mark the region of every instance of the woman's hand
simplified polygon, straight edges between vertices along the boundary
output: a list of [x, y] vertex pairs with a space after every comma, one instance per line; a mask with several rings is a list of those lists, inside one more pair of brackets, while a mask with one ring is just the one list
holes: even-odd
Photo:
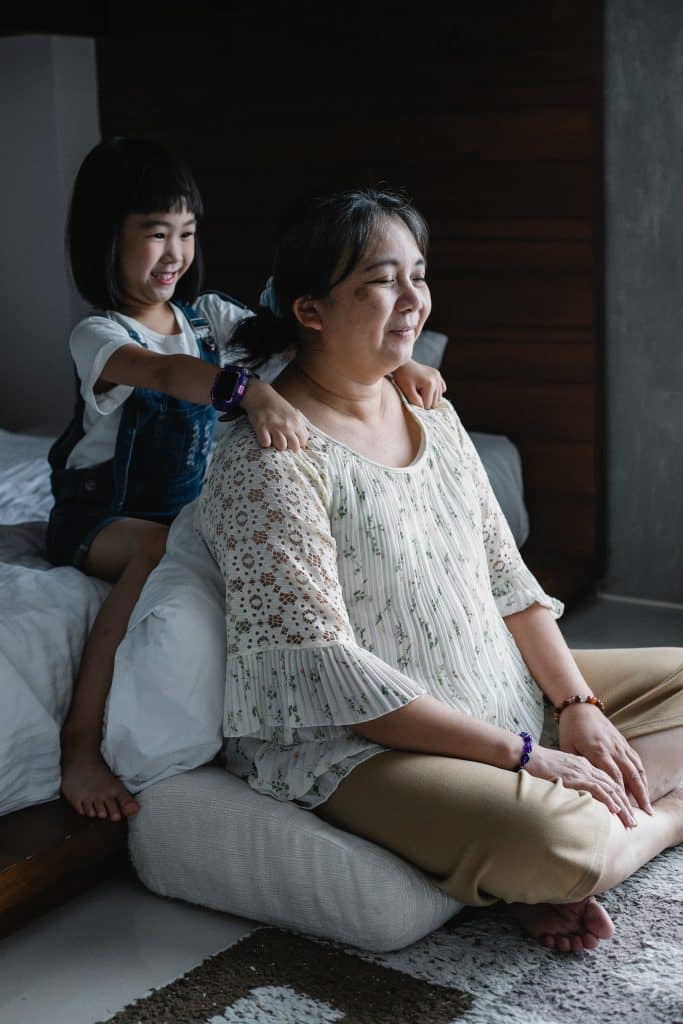
[[431, 367], [419, 363], [413, 360], [409, 361], [396, 369], [393, 374], [394, 380], [410, 403], [422, 408], [429, 409], [435, 408], [446, 390], [446, 385], [439, 371]]
[[559, 744], [562, 751], [587, 758], [591, 764], [605, 772], [635, 805], [647, 813], [653, 813], [648, 791], [647, 781], [642, 762], [637, 752], [604, 714], [595, 707], [588, 704], [569, 705], [562, 711], [559, 721]]
[[535, 745], [530, 759], [525, 768], [528, 774], [552, 781], [559, 779], [566, 788], [584, 791], [605, 804], [612, 813], [617, 814], [626, 828], [634, 827], [637, 823], [623, 785], [618, 784], [608, 773], [597, 767], [585, 756]]
[[268, 384], [252, 378], [249, 383], [241, 403], [245, 410], [260, 445], [265, 448], [272, 446], [281, 451], [288, 449], [297, 452], [306, 445], [308, 438], [307, 426], [301, 413]]

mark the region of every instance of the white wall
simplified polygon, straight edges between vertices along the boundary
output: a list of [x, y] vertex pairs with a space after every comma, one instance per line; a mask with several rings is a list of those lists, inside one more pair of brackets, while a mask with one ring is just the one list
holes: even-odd
[[74, 385], [67, 345], [72, 324], [81, 316], [84, 307], [71, 282], [65, 257], [64, 232], [70, 192], [79, 163], [100, 137], [94, 41], [81, 38], [38, 36], [0, 37], [0, 138], [3, 144], [0, 165], [0, 194], [4, 197], [0, 254], [0, 301], [2, 312], [0, 344], [0, 428], [57, 433], [66, 423], [73, 407]]

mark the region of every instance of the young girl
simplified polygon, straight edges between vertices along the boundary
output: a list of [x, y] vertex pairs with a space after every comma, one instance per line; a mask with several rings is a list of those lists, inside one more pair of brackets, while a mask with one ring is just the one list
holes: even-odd
[[[199, 295], [202, 273], [201, 257], [196, 231], [203, 209], [200, 193], [186, 166], [157, 143], [116, 138], [96, 146], [84, 160], [75, 183], [68, 225], [69, 252], [75, 284], [95, 311], [75, 327], [69, 343], [80, 387], [73, 419], [49, 452], [54, 501], [47, 532], [47, 555], [56, 565], [72, 565], [113, 583], [86, 644], [69, 713], [62, 732], [62, 790], [78, 813], [116, 820], [137, 812], [138, 804], [103, 762], [99, 752], [104, 709], [112, 678], [115, 652], [145, 581], [164, 554], [169, 526], [182, 507], [197, 496], [205, 471], [218, 410], [228, 414], [243, 406], [261, 446], [298, 450], [306, 444], [307, 432], [302, 416], [268, 384], [231, 360], [230, 338], [237, 323], [250, 313], [239, 303], [217, 292]], [[440, 399], [444, 385], [438, 372], [411, 362], [398, 370], [397, 381], [409, 398], [429, 407]]]

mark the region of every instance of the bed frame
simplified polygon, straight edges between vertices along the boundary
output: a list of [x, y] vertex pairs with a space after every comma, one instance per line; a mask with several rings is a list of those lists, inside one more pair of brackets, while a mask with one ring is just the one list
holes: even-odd
[[[268, 272], [272, 224], [291, 196], [323, 183], [384, 181], [405, 188], [431, 224], [430, 276], [435, 311], [429, 325], [451, 338], [443, 368], [451, 397], [468, 429], [507, 434], [521, 450], [531, 531], [524, 557], [550, 592], [570, 602], [591, 588], [602, 572], [605, 548], [603, 406], [602, 4], [593, 0], [489, 0], [481, 5], [430, 5], [409, 26], [403, 16], [372, 23], [372, 8], [364, 11], [362, 25], [345, 15], [312, 3], [270, 10], [265, 27], [262, 11], [244, 2], [203, 9], [159, 24], [141, 8], [134, 20], [111, 4], [106, 29], [97, 42], [102, 133], [157, 138], [185, 155], [202, 188], [209, 216], [201, 232], [211, 286], [228, 290], [252, 305]], [[125, 860], [125, 826], [81, 819], [60, 801], [0, 818], [0, 935], [109, 874]], [[167, 52], [192, 55], [185, 75], [167, 76]], [[155, 44], [146, 39], [145, 17]]]
[[0, 817], [0, 938], [111, 875], [117, 869], [126, 864], [126, 823], [101, 822], [79, 816], [64, 800], [59, 800], [31, 807]]

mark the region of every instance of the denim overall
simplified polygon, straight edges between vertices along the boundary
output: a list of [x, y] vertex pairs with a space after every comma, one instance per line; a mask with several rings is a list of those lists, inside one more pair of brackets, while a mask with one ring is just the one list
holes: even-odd
[[[103, 527], [121, 518], [130, 517], [170, 524], [181, 509], [199, 494], [214, 433], [216, 413], [212, 406], [192, 403], [144, 388], [136, 388], [124, 404], [112, 459], [94, 466], [80, 469], [66, 468], [67, 458], [83, 435], [84, 402], [79, 388], [73, 420], [50, 449], [51, 485], [55, 500], [48, 525], [47, 556], [56, 565], [81, 565], [95, 536]], [[173, 300], [187, 318], [195, 334], [200, 358], [219, 367], [219, 351], [206, 319], [198, 314], [192, 306]], [[146, 348], [147, 344], [139, 333], [127, 326], [131, 339]]]

